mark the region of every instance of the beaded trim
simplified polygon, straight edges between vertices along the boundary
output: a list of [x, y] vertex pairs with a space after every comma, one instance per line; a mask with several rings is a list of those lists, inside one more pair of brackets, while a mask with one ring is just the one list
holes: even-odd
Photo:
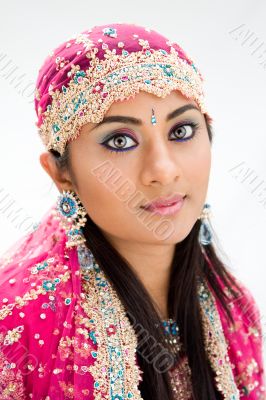
[[81, 306], [89, 317], [92, 328], [90, 334], [97, 345], [97, 352], [93, 351], [92, 355], [96, 360], [94, 364], [88, 368], [94, 378], [94, 400], [100, 400], [107, 397], [111, 400], [121, 400], [128, 399], [141, 400], [140, 392], [138, 389], [139, 380], [141, 380], [141, 372], [136, 362], [135, 356], [137, 345], [137, 339], [131, 326], [129, 321], [125, 316], [125, 311], [116, 293], [104, 276], [97, 263], [93, 260], [91, 252], [86, 248], [79, 246], [78, 253], [82, 274], [82, 283], [85, 295], [85, 299]]
[[[94, 379], [94, 398], [98, 400], [102, 399], [104, 395], [113, 400], [131, 399], [142, 400], [138, 388], [142, 372], [136, 363], [135, 354], [137, 347], [137, 338], [135, 332], [128, 319], [124, 308], [115, 291], [106, 278], [103, 272], [95, 261], [92, 253], [87, 247], [79, 246], [77, 250], [82, 273], [82, 282], [85, 298], [82, 306], [89, 317], [92, 324], [91, 334], [97, 344], [97, 351], [92, 354], [96, 361], [89, 369]], [[215, 299], [205, 283], [201, 282], [199, 286], [199, 297], [203, 321], [204, 335], [206, 342], [206, 350], [209, 360], [214, 372], [218, 390], [223, 394], [225, 400], [239, 400], [239, 391], [235, 383], [227, 350], [227, 344], [224, 336], [219, 314], [215, 305]], [[179, 373], [184, 373], [175, 369], [170, 374], [175, 393], [181, 393], [180, 385], [175, 380]]]
[[199, 299], [201, 307], [201, 313], [203, 321], [204, 330], [205, 348], [211, 365], [215, 373], [216, 388], [223, 394], [225, 400], [239, 400], [240, 394], [234, 379], [232, 368], [228, 354], [228, 344], [225, 339], [221, 322], [215, 303], [215, 300], [211, 292], [207, 289], [206, 285], [203, 281], [199, 288]]
[[142, 51], [130, 53], [123, 49], [121, 54], [116, 54], [116, 49], [111, 50], [105, 49], [105, 60], [100, 60], [96, 55], [99, 49], [93, 48], [86, 55], [90, 60], [90, 67], [86, 70], [81, 70], [79, 65], [72, 65], [67, 77], [72, 77], [67, 87], [63, 85], [61, 90], [49, 91], [52, 101], [42, 115], [43, 121], [38, 131], [47, 149], [57, 150], [62, 156], [67, 142], [76, 138], [79, 134], [79, 128], [89, 122], [98, 123], [103, 119], [104, 115], [114, 101], [122, 101], [128, 99], [141, 91], [148, 92], [163, 98], [173, 90], [179, 90], [183, 95], [196, 101], [202, 113], [206, 113], [202, 83], [203, 79], [199, 71], [194, 64], [189, 64], [178, 56], [178, 52], [172, 46], [169, 53], [164, 49], [156, 50], [147, 48], [143, 45]]

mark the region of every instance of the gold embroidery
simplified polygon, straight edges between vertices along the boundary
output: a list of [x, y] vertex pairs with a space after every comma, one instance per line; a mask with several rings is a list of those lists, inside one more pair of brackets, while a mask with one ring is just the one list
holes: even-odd
[[189, 366], [187, 357], [185, 355], [180, 361], [176, 367], [169, 371], [169, 373], [174, 394], [176, 400], [191, 400], [192, 398], [192, 387], [191, 374], [191, 370]]
[[203, 282], [200, 286], [199, 296], [201, 308], [201, 314], [203, 322], [205, 344], [205, 348], [211, 365], [215, 374], [215, 379], [217, 388], [223, 395], [225, 400], [235, 400], [239, 399], [239, 391], [235, 383], [231, 365], [227, 349], [228, 345], [225, 339], [220, 318], [214, 298], [211, 292]]
[[88, 368], [94, 379], [94, 396], [95, 400], [101, 400], [104, 394], [118, 400], [127, 399], [141, 400], [140, 393], [138, 388], [141, 372], [136, 362], [135, 356], [137, 345], [137, 339], [134, 331], [129, 321], [126, 316], [125, 310], [116, 293], [106, 280], [103, 273], [95, 263], [95, 271], [83, 269], [82, 276], [82, 282], [85, 298], [81, 305], [88, 316], [91, 324], [91, 330], [97, 342], [97, 351], [91, 351], [91, 355], [96, 359], [95, 363]]
[[5, 319], [8, 315], [12, 315], [12, 311], [14, 307], [20, 308], [25, 305], [29, 303], [27, 302], [30, 300], [38, 299], [36, 298], [41, 294], [46, 294], [46, 290], [41, 287], [36, 290], [32, 289], [24, 294], [23, 297], [17, 296], [15, 298], [15, 302], [7, 305], [8, 306], [4, 305], [0, 311], [0, 320], [1, 320]]
[[[5, 336], [3, 340], [3, 344], [6, 346], [11, 345], [16, 342], [21, 338], [21, 332], [25, 331], [24, 330], [24, 326], [22, 325], [17, 327], [12, 329], [13, 330], [8, 330], [8, 331]], [[2, 335], [2, 334], [0, 335], [1, 337]], [[1, 341], [2, 343], [2, 340]]]
[[49, 93], [52, 98], [52, 103], [48, 105], [46, 110], [43, 114], [43, 122], [39, 129], [39, 133], [43, 142], [47, 148], [56, 150], [62, 155], [67, 141], [75, 139], [78, 135], [80, 127], [89, 122], [97, 123], [101, 121], [112, 103], [117, 100], [121, 101], [129, 98], [140, 91], [144, 91], [164, 98], [173, 90], [179, 90], [187, 97], [195, 100], [198, 104], [202, 113], [206, 112], [202, 82], [202, 78], [197, 68], [180, 57], [175, 49], [171, 46], [170, 51], [149, 49], [130, 53], [123, 49], [121, 55], [106, 48], [104, 61], [95, 56], [98, 51], [96, 47], [88, 51], [87, 56], [90, 60], [90, 68], [85, 71], [81, 70], [79, 65], [73, 64], [68, 74], [73, 77], [68, 84], [68, 87], [62, 86], [61, 90], [53, 90], [52, 85]]
[[74, 385], [70, 383], [66, 383], [63, 381], [59, 381], [59, 385], [60, 387], [63, 391], [64, 395], [66, 399], [74, 399]]
[[[20, 400], [26, 400], [25, 391], [23, 381], [22, 373], [17, 367], [15, 363], [10, 363], [6, 358], [3, 352], [0, 350], [0, 368], [1, 372], [0, 377], [0, 381], [1, 399], [5, 399]], [[2, 344], [2, 339], [1, 342]]]
[[[68, 271], [60, 274], [61, 270], [64, 270], [64, 266], [60, 264], [55, 265], [51, 264], [55, 261], [54, 258], [49, 258], [41, 263], [38, 263], [29, 268], [30, 274], [28, 278], [26, 278], [28, 283], [32, 280], [35, 285], [39, 283], [43, 285], [37, 285], [37, 289], [32, 289], [24, 294], [23, 296], [15, 296], [14, 302], [7, 305], [3, 305], [0, 311], [0, 320], [4, 320], [8, 315], [12, 315], [12, 311], [15, 307], [19, 309], [28, 304], [28, 302], [37, 299], [40, 295], [44, 295], [50, 290], [55, 290], [55, 286], [61, 281], [66, 283], [70, 277], [70, 272]], [[50, 275], [56, 276], [54, 282], [45, 279]], [[49, 267], [52, 266], [52, 268]]]

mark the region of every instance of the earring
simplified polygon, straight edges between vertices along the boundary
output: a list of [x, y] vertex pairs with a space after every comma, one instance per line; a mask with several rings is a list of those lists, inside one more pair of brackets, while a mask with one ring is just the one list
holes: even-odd
[[152, 125], [156, 125], [157, 121], [155, 116], [154, 109], [152, 109], [151, 123]]
[[201, 220], [201, 224], [199, 234], [199, 242], [204, 246], [210, 244], [212, 241], [212, 234], [211, 227], [209, 222], [209, 218], [211, 215], [210, 204], [206, 203], [205, 203], [201, 214], [199, 218], [197, 218]]
[[61, 223], [66, 232], [68, 239], [66, 243], [66, 247], [72, 247], [84, 244], [86, 240], [83, 234], [81, 227], [84, 227], [87, 220], [86, 215], [86, 211], [75, 192], [68, 190], [59, 194], [57, 201], [57, 213], [64, 218], [61, 218]]

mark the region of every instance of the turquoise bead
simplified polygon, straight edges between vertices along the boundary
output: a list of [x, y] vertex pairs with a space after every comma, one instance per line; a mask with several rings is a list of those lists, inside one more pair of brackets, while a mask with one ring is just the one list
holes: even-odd
[[55, 134], [56, 133], [59, 131], [60, 131], [60, 126], [59, 128], [58, 124], [54, 124], [52, 127]]
[[93, 351], [92, 350], [91, 354], [93, 358], [97, 358], [97, 352]]

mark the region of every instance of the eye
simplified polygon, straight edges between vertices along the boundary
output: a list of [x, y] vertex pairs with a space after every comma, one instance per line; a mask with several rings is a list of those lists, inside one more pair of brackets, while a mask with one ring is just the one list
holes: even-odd
[[199, 124], [195, 123], [191, 121], [192, 122], [179, 124], [173, 127], [170, 132], [173, 133], [178, 140], [176, 141], [183, 141], [192, 139], [194, 137], [196, 129], [198, 128]]
[[121, 131], [120, 131], [116, 134], [115, 134], [103, 142], [101, 144], [105, 147], [111, 152], [118, 152], [127, 151], [137, 146], [130, 146], [126, 147], [126, 145], [129, 145], [136, 142], [130, 135], [126, 134]]

